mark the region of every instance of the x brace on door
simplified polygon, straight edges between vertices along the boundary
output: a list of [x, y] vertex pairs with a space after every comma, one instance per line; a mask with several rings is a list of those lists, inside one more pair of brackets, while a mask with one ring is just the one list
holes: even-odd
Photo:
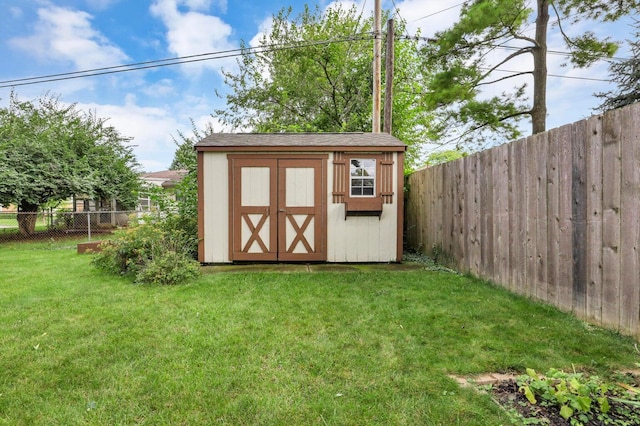
[[305, 248], [307, 253], [311, 253], [314, 251], [308, 241], [305, 237], [304, 234], [314, 216], [308, 214], [302, 226], [298, 226], [297, 222], [292, 214], [287, 214], [287, 218], [293, 227], [296, 234], [290, 245], [287, 250], [287, 253], [293, 253], [293, 251], [296, 247], [299, 242], [302, 242]]
[[261, 217], [257, 225], [254, 226], [253, 222], [250, 217], [248, 213], [243, 213], [241, 216], [247, 225], [251, 233], [249, 238], [243, 249], [244, 252], [248, 252], [253, 243], [256, 242], [258, 243], [263, 253], [265, 253], [269, 251], [267, 247], [261, 239], [259, 234], [266, 221], [268, 217], [268, 209]]

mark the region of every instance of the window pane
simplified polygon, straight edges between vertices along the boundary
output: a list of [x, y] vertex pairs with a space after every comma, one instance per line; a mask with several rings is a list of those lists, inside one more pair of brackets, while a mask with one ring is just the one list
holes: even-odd
[[376, 159], [350, 159], [350, 172], [351, 178], [350, 183], [351, 191], [350, 189], [351, 196], [369, 196], [367, 197], [375, 196], [375, 186], [376, 164]]

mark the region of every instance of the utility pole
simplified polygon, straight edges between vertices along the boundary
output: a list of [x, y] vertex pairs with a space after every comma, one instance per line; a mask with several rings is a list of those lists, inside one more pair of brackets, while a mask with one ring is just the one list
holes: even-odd
[[375, 0], [374, 11], [374, 35], [373, 80], [373, 100], [372, 123], [372, 133], [380, 133], [381, 90], [381, 0]]
[[385, 60], [385, 90], [384, 111], [383, 132], [391, 134], [392, 128], [393, 94], [394, 68], [394, 61], [395, 59], [394, 50], [395, 32], [393, 19], [389, 19], [387, 23], [386, 57]]

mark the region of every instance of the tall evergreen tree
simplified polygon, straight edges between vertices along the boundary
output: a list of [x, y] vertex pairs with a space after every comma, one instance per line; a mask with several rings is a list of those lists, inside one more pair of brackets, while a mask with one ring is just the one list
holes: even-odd
[[630, 58], [620, 61], [612, 61], [609, 69], [612, 80], [617, 86], [615, 90], [596, 94], [596, 96], [604, 99], [602, 104], [597, 108], [603, 111], [618, 108], [640, 101], [640, 21], [636, 20], [634, 24], [636, 30], [633, 39], [628, 40], [631, 54]]

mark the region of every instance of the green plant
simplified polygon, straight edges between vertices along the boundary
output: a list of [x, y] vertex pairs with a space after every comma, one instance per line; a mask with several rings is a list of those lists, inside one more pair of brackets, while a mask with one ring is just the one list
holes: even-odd
[[168, 284], [175, 284], [196, 277], [199, 273], [199, 264], [192, 259], [191, 244], [191, 235], [180, 229], [171, 230], [164, 219], [154, 220], [150, 217], [146, 217], [146, 222], [131, 227], [123, 231], [116, 231], [113, 238], [101, 244], [101, 251], [93, 260], [93, 264], [98, 268], [109, 272], [133, 276], [136, 282], [143, 283]]
[[200, 266], [198, 262], [191, 259], [184, 253], [173, 251], [164, 251], [155, 255], [144, 264], [138, 271], [136, 275], [136, 282], [140, 283], [153, 284], [174, 285], [196, 278], [200, 273]]
[[588, 377], [581, 373], [568, 373], [551, 368], [544, 376], [539, 376], [533, 369], [527, 368], [527, 374], [518, 378], [517, 382], [520, 390], [531, 404], [539, 404], [545, 406], [555, 406], [559, 408], [560, 415], [565, 419], [570, 421], [572, 425], [582, 425], [595, 418], [606, 422], [611, 407], [609, 397], [614, 390], [613, 385], [606, 384], [597, 376]]

